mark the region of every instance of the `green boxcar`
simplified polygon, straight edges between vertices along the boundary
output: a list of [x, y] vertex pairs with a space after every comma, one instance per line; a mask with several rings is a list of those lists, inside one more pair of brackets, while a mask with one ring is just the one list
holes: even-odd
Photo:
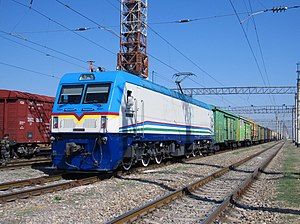
[[241, 142], [242, 143], [250, 142], [251, 140], [252, 127], [250, 122], [244, 118], [239, 118], [237, 121], [237, 141]]
[[251, 141], [252, 130], [252, 126], [250, 122], [246, 121], [245, 122], [245, 141]]
[[244, 137], [243, 135], [244, 123], [242, 119], [237, 119], [237, 131], [236, 138], [238, 142], [239, 142], [243, 141]]
[[214, 122], [215, 136], [215, 140], [217, 144], [223, 144], [232, 143], [237, 141], [237, 123], [239, 119], [239, 117], [235, 115], [221, 110], [217, 108], [216, 108], [212, 111], [214, 111]]

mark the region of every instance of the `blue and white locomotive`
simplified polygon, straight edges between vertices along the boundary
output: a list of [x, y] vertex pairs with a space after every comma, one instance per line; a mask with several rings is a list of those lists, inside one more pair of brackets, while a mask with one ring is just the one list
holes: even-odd
[[214, 124], [212, 106], [139, 77], [122, 71], [113, 72], [72, 73], [64, 75], [59, 84], [53, 109], [52, 122], [52, 137], [53, 163], [58, 169], [88, 171], [111, 171], [122, 165], [124, 169], [128, 169], [134, 164], [140, 162], [146, 167], [152, 159], [159, 164], [164, 158], [194, 155], [202, 151], [210, 150], [213, 144]]

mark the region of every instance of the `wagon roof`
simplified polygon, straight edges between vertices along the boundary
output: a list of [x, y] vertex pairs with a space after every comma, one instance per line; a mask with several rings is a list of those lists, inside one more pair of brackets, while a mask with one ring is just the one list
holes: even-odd
[[47, 96], [35, 94], [24, 92], [19, 91], [9, 90], [0, 89], [0, 99], [24, 99], [40, 101], [45, 102], [53, 103], [54, 101], [54, 97]]

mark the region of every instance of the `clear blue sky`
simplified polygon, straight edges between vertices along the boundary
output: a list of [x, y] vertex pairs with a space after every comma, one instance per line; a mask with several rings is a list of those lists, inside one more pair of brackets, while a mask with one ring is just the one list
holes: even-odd
[[[214, 77], [226, 86], [264, 86], [263, 82], [240, 26], [235, 16], [231, 16], [202, 20], [184, 24], [167, 24], [159, 25], [150, 23], [169, 21], [189, 18], [189, 19], [228, 14], [232, 14], [233, 10], [228, 0], [188, 0], [184, 1], [164, 0], [148, 0], [149, 7], [148, 16], [148, 21], [154, 29]], [[95, 60], [97, 65], [101, 65], [110, 70], [114, 70], [116, 65], [116, 56], [66, 30], [58, 25], [40, 16], [32, 10], [23, 7], [10, 0], [0, 0], [0, 30], [17, 34], [21, 37], [50, 47], [86, 61], [90, 59]], [[267, 70], [271, 85], [296, 85], [296, 64], [300, 59], [300, 9], [294, 9], [282, 13], [274, 14], [270, 12], [254, 16]], [[7, 38], [38, 49], [44, 52], [87, 68], [86, 64], [4, 34], [0, 32], [0, 62], [7, 63], [48, 74], [60, 76], [68, 72], [84, 71], [84, 69], [45, 55], [19, 45], [3, 38]], [[25, 91], [47, 95], [54, 95], [59, 79], [44, 76], [8, 67], [0, 64], [1, 74], [0, 88]], [[194, 72], [198, 76], [193, 78], [197, 83], [188, 80], [183, 83], [184, 87], [200, 87], [198, 83], [208, 87], [221, 86], [180, 55], [153, 33], [149, 29], [148, 36], [148, 52], [181, 71]], [[119, 11], [114, 7], [119, 7], [118, 0], [60, 0], [101, 24], [119, 32]], [[74, 29], [81, 27], [95, 27], [92, 23], [68, 10], [53, 0], [33, 0], [33, 8], [58, 21], [69, 28]], [[204, 101], [217, 105], [224, 106], [271, 105], [269, 97], [265, 96], [251, 95], [253, 96], [242, 96], [206, 97], [197, 97]], [[79, 33], [84, 36], [116, 53], [119, 49], [119, 40], [109, 32], [98, 29], [94, 29]], [[174, 71], [151, 58], [149, 58], [150, 72], [153, 70], [160, 74], [154, 78], [157, 82], [169, 87], [175, 87], [172, 77]], [[250, 0], [253, 11], [284, 5], [289, 6], [300, 5], [300, 0]], [[264, 76], [264, 72], [252, 20], [248, 20], [243, 24], [255, 53]], [[250, 7], [248, 0], [232, 0], [238, 12], [248, 12]], [[275, 96], [276, 104], [294, 104], [293, 96]], [[30, 0], [16, 0], [29, 6]], [[239, 14], [242, 19], [246, 18], [248, 14]]]

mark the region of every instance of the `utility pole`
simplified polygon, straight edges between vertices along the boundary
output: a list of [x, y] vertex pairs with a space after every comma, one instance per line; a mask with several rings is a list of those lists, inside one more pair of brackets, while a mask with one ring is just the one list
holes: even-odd
[[299, 112], [300, 106], [300, 63], [297, 63], [297, 102], [296, 106], [297, 104], [296, 115], [297, 125], [296, 129], [297, 133], [296, 131], [297, 139], [296, 146], [299, 147], [300, 131], [299, 125], [300, 119], [300, 110]]
[[278, 141], [279, 139], [279, 127], [278, 116], [276, 112], [275, 116], [276, 122], [276, 131], [277, 135], [276, 133], [277, 137], [276, 137]]
[[291, 129], [292, 133], [292, 142], [294, 143], [295, 142], [294, 135], [294, 124], [295, 126], [294, 117], [295, 109], [293, 109], [292, 112], [292, 131]]
[[295, 124], [293, 128], [294, 128], [294, 136], [295, 134], [294, 140], [295, 138], [294, 142], [296, 146], [298, 141], [297, 138], [298, 140], [297, 130], [298, 124], [297, 113], [298, 109], [297, 104], [297, 93], [295, 93], [295, 105], [294, 124]]
[[282, 126], [282, 121], [279, 121], [279, 132], [278, 130], [279, 136], [279, 140], [281, 140], [282, 133], [281, 124]]
[[285, 124], [283, 120], [282, 122], [282, 140], [284, 138], [285, 130]]

